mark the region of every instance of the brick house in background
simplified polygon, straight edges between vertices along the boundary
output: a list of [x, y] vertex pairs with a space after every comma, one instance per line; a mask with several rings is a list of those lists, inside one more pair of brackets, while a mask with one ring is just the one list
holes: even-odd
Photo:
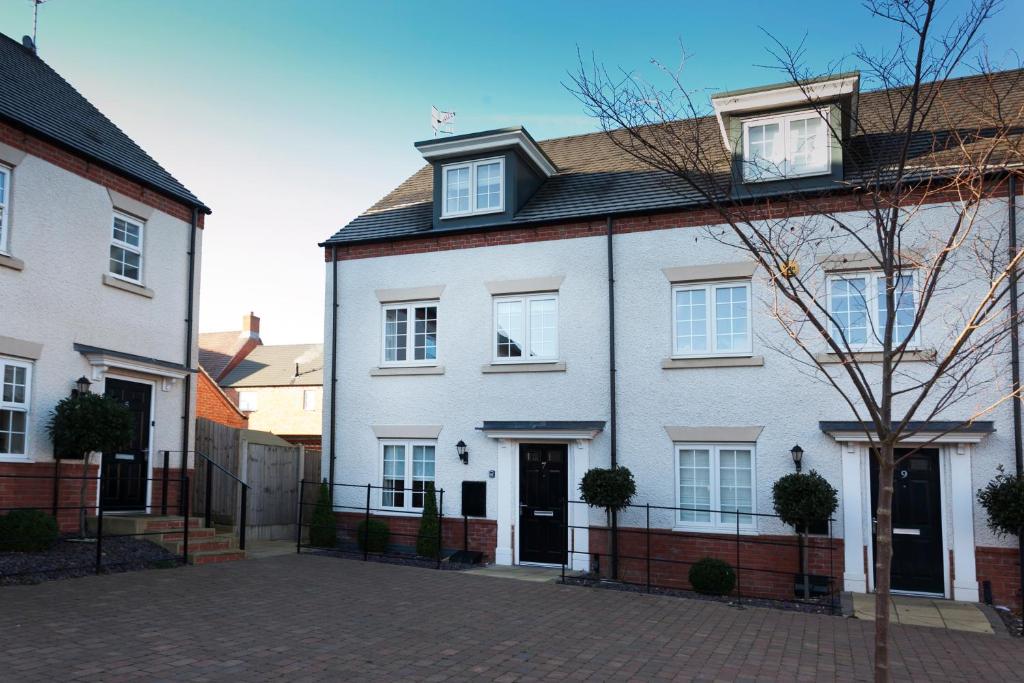
[[253, 349], [262, 344], [260, 336], [260, 319], [251, 312], [243, 316], [241, 330], [199, 333], [199, 363], [214, 382], [219, 382], [247, 356]]
[[249, 425], [247, 416], [236, 405], [213, 379], [204, 368], [200, 367], [198, 375], [196, 417], [205, 419], [237, 429], [247, 429]]
[[[106, 484], [100, 493], [92, 480], [87, 498], [110, 510], [149, 512], [160, 504], [163, 474], [170, 474], [169, 500], [176, 508], [178, 475], [184, 462], [181, 453], [193, 450], [192, 418], [195, 412], [196, 321], [204, 218], [211, 210], [37, 56], [28, 39], [24, 45], [0, 34], [0, 380], [0, 514], [16, 506], [50, 510], [57, 502], [70, 508], [57, 515], [63, 531], [77, 527], [78, 483], [65, 481], [55, 488], [53, 476], [57, 466], [45, 426], [51, 409], [71, 392], [81, 376], [91, 383], [89, 390], [125, 401], [133, 414], [133, 436], [122, 450], [91, 459], [90, 476], [102, 472]], [[73, 478], [82, 472], [82, 461], [61, 459], [59, 473]], [[172, 451], [168, 473], [155, 455], [162, 450]], [[38, 479], [12, 479], [3, 475], [43, 477]]]

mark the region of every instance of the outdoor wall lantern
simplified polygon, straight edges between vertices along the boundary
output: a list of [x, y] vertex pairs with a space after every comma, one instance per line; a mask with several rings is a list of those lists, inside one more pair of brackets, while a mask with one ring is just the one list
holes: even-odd
[[804, 452], [802, 448], [798, 445], [795, 445], [790, 451], [797, 473], [801, 472], [802, 460]]
[[468, 456], [469, 454], [467, 446], [461, 439], [456, 445], [458, 456], [464, 465], [468, 465]]
[[72, 395], [75, 396], [81, 395], [89, 392], [91, 384], [90, 380], [87, 377], [83, 376], [76, 380], [75, 384], [76, 386], [75, 390], [73, 390]]

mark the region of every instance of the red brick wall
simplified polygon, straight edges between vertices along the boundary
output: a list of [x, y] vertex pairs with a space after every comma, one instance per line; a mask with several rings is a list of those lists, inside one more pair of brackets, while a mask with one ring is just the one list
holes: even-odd
[[[44, 463], [0, 463], [0, 514], [6, 514], [10, 508], [31, 507], [51, 513], [53, 508], [54, 484], [54, 462]], [[59, 529], [63, 532], [78, 531], [79, 525], [81, 479], [70, 478], [82, 476], [83, 466], [80, 461], [63, 461], [60, 466], [60, 476], [69, 478], [60, 480], [59, 495], [59, 508], [57, 515]], [[96, 500], [98, 465], [90, 465], [87, 476], [92, 478], [86, 480], [85, 505], [93, 505]], [[19, 475], [15, 479], [8, 475]]]
[[203, 418], [238, 429], [248, 428], [248, 418], [239, 412], [235, 407], [224, 395], [205, 372], [200, 372], [197, 388], [196, 418]]
[[[24, 151], [98, 184], [144, 203], [156, 209], [187, 222], [191, 220], [191, 207], [184, 203], [148, 188], [139, 183], [88, 160], [61, 147], [6, 123], [0, 121], [0, 141]], [[199, 213], [199, 228], [204, 226], [204, 213]]]
[[[167, 471], [168, 475], [167, 488], [167, 515], [178, 515], [182, 513], [180, 496], [181, 488], [181, 468], [169, 468]], [[152, 473], [151, 508], [153, 514], [161, 514], [163, 499], [163, 484], [164, 472], [163, 467], [154, 467]], [[194, 470], [190, 468], [187, 472], [191, 482], [195, 481]], [[194, 510], [189, 512], [194, 515]]]
[[[606, 234], [607, 228], [604, 218], [529, 227], [496, 228], [457, 234], [441, 234], [369, 244], [338, 245], [337, 256], [338, 261], [357, 259], [514, 244], [597, 236]], [[776, 219], [824, 213], [850, 211], [867, 208], [863, 193], [845, 192], [826, 196], [785, 200], [760, 200], [742, 208], [743, 215], [737, 215], [737, 220]], [[696, 227], [723, 223], [722, 213], [712, 208], [693, 208], [678, 211], [619, 217], [614, 219], [614, 233], [621, 234], [686, 227]], [[959, 201], [960, 197], [954, 193], [936, 191], [926, 196], [908, 197], [907, 204], [917, 201], [932, 203]], [[991, 191], [993, 196], [1006, 196], [1006, 187], [998, 187]], [[325, 247], [325, 260], [329, 262], [332, 256], [332, 247]]]
[[[412, 514], [405, 516], [370, 515], [373, 518], [387, 523], [391, 532], [389, 542], [390, 546], [401, 546], [408, 549], [415, 548], [420, 522], [420, 516]], [[468, 533], [468, 550], [483, 552], [485, 562], [493, 562], [497, 536], [496, 520], [484, 519], [470, 519]], [[445, 517], [442, 523], [442, 544], [445, 551], [461, 550], [463, 546], [463, 518]], [[353, 543], [357, 543], [356, 532], [359, 523], [365, 519], [365, 515], [357, 513], [337, 513], [339, 538]]]
[[991, 581], [993, 599], [995, 604], [1009, 607], [1015, 610], [1021, 610], [1020, 579], [1020, 569], [1018, 549], [1014, 548], [976, 547], [976, 570], [980, 588], [982, 581]]
[[[797, 536], [740, 536], [738, 559], [736, 537], [728, 535], [683, 533], [664, 529], [652, 529], [650, 540], [650, 572], [652, 585], [669, 588], [690, 589], [688, 574], [691, 564], [705, 557], [712, 557], [729, 563], [737, 573], [739, 587], [743, 596], [779, 599], [793, 599], [794, 574], [800, 573]], [[619, 580], [643, 585], [647, 581], [646, 536], [643, 529], [619, 528]], [[808, 548], [809, 573], [833, 577], [835, 586], [841, 589], [843, 569], [843, 543], [841, 539], [832, 539], [831, 557], [829, 551], [829, 538], [810, 537]], [[610, 559], [608, 554], [609, 530], [603, 527], [591, 527], [589, 539], [590, 555], [600, 554], [600, 571], [603, 576], [609, 575]]]

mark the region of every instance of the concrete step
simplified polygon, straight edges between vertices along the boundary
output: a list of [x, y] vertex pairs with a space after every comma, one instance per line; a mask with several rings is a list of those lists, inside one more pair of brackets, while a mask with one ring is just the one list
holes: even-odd
[[189, 553], [188, 558], [189, 563], [195, 565], [199, 565], [231, 561], [242, 560], [246, 559], [246, 551], [235, 549], [233, 550], [206, 550]]
[[[190, 528], [189, 533], [190, 546], [193, 540], [207, 539], [219, 535], [217, 530], [212, 528]], [[161, 537], [163, 541], [180, 541], [184, 539], [184, 535], [183, 531], [170, 532], [163, 533]]]
[[[185, 525], [183, 517], [178, 516], [103, 514], [103, 529], [105, 534], [138, 534], [145, 533], [149, 534], [167, 531], [183, 530]], [[98, 517], [92, 516], [87, 518], [87, 528], [90, 533], [95, 533], [98, 525]], [[197, 517], [189, 517], [189, 530], [201, 528], [202, 519]]]
[[[198, 539], [194, 539], [190, 533], [188, 548], [189, 554], [205, 551], [219, 551], [236, 550], [238, 545], [238, 539], [232, 535], [222, 534]], [[165, 539], [159, 544], [174, 554], [179, 555], [185, 551], [184, 540], [169, 541]]]

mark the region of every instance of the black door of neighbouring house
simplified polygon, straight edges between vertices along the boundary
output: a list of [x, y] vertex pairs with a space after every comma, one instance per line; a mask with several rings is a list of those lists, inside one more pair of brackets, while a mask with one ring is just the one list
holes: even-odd
[[519, 522], [520, 546], [520, 561], [541, 563], [562, 564], [566, 559], [568, 477], [567, 472], [568, 447], [564, 444], [521, 444], [520, 449], [520, 509]]
[[116, 452], [103, 453], [101, 493], [101, 503], [105, 510], [133, 510], [144, 509], [146, 502], [148, 463], [151, 422], [152, 387], [147, 384], [109, 378], [105, 382], [105, 395], [114, 398], [128, 407], [132, 416], [132, 435], [128, 443]]
[[[939, 471], [939, 452], [934, 449], [921, 449], [898, 463], [894, 475], [894, 491], [892, 516], [893, 534], [893, 555], [891, 569], [891, 589], [901, 591], [943, 594], [945, 589], [943, 572], [941, 506]], [[871, 462], [872, 503], [873, 519], [878, 497], [877, 462], [872, 455]], [[908, 452], [897, 450], [896, 455], [897, 460]]]

